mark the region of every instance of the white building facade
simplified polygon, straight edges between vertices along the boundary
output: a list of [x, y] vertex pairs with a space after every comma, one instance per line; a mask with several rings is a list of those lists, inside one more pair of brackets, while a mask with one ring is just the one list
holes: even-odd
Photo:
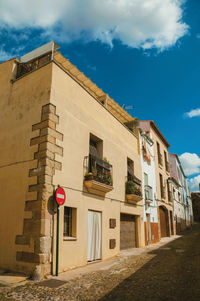
[[158, 242], [159, 241], [158, 224], [158, 216], [156, 190], [156, 183], [155, 164], [155, 160], [153, 144], [154, 144], [151, 134], [147, 135], [144, 131], [140, 130], [140, 146], [141, 154], [142, 176], [142, 189], [143, 193], [144, 215], [145, 239], [145, 245]]

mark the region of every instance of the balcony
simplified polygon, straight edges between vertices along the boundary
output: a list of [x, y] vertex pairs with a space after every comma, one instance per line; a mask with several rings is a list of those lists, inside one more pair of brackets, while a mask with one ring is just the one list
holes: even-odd
[[105, 196], [105, 194], [109, 192], [113, 189], [112, 170], [112, 165], [109, 164], [109, 162], [98, 157], [96, 157], [90, 154], [89, 156], [85, 157], [85, 165], [86, 173], [84, 179], [84, 185], [86, 189], [89, 193], [101, 196]]
[[48, 53], [27, 63], [19, 62], [17, 65], [17, 70], [16, 79], [17, 79], [43, 66], [52, 60], [52, 54], [50, 53]]
[[145, 200], [146, 204], [150, 204], [153, 200], [153, 190], [151, 186], [147, 185], [145, 185]]
[[141, 185], [141, 181], [137, 178], [134, 175], [134, 180], [132, 181], [127, 181], [126, 184], [126, 199], [128, 203], [136, 204], [140, 201], [141, 201], [143, 197], [142, 196]]
[[163, 166], [163, 161], [162, 154], [160, 153], [158, 153], [158, 161], [159, 165]]

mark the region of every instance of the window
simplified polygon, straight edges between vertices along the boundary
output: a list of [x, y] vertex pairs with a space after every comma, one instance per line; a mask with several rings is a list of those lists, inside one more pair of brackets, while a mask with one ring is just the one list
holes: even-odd
[[92, 134], [90, 134], [89, 151], [92, 156], [97, 157], [102, 159], [103, 157], [103, 141], [97, 137]]
[[112, 186], [113, 185], [112, 174], [112, 165], [111, 165], [106, 157], [103, 158], [103, 141], [101, 140], [97, 137], [90, 133], [89, 148], [88, 164], [86, 164], [87, 168], [85, 177], [86, 181], [88, 176], [87, 172], [88, 173], [90, 173], [90, 180], [94, 180], [100, 183], [104, 183], [104, 184]]
[[164, 155], [165, 163], [167, 162], [167, 156], [166, 151], [164, 151]]
[[162, 155], [160, 151], [160, 145], [157, 141], [157, 152], [158, 158], [158, 162], [162, 167], [163, 164]]
[[172, 202], [172, 197], [171, 186], [168, 180], [167, 182], [167, 187], [168, 197], [168, 201], [171, 202]]
[[131, 159], [127, 158], [127, 180], [130, 181], [134, 181], [134, 163]]
[[66, 207], [64, 207], [64, 221], [63, 236], [66, 237], [71, 237], [76, 238], [76, 208]]
[[161, 199], [164, 199], [165, 197], [165, 190], [163, 184], [163, 177], [160, 173], [159, 175], [160, 181], [160, 185]]
[[157, 152], [159, 155], [160, 151], [160, 145], [157, 141]]
[[167, 159], [167, 154], [165, 150], [164, 152], [165, 166], [166, 171], [169, 172], [170, 171], [169, 168], [169, 163]]
[[144, 173], [144, 184], [145, 196], [145, 200], [149, 200], [153, 201], [153, 191], [151, 186], [149, 185], [148, 180], [148, 174]]

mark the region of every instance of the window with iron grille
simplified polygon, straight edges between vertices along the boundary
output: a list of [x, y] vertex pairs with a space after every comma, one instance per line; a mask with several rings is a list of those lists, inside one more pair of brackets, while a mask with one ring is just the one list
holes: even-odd
[[68, 207], [64, 207], [64, 221], [63, 236], [68, 237], [76, 237], [76, 209], [74, 208]]

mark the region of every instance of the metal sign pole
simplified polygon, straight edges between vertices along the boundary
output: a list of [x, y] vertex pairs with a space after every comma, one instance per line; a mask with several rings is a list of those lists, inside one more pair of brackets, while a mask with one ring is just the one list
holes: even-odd
[[61, 206], [57, 205], [57, 236], [56, 240], [57, 238], [56, 245], [56, 276], [58, 276], [58, 269], [59, 253], [59, 211], [60, 207]]
[[65, 202], [66, 197], [64, 189], [58, 185], [58, 187], [55, 192], [55, 199], [57, 203], [57, 229], [56, 246], [56, 276], [58, 276], [58, 272], [59, 256], [59, 216], [60, 206], [64, 204]]

